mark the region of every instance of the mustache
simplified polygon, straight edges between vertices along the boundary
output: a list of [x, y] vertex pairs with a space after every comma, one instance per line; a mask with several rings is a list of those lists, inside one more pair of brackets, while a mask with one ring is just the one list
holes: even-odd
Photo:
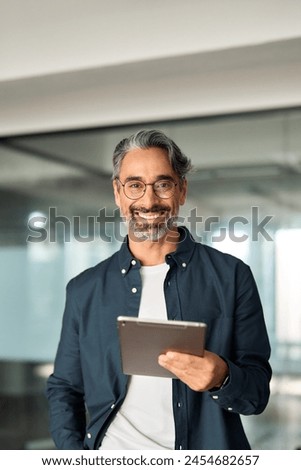
[[163, 212], [163, 211], [168, 212], [170, 211], [170, 208], [168, 206], [161, 204], [155, 204], [149, 208], [145, 208], [147, 207], [133, 205], [130, 209], [132, 214], [133, 214], [136, 212], [146, 213], [150, 213]]

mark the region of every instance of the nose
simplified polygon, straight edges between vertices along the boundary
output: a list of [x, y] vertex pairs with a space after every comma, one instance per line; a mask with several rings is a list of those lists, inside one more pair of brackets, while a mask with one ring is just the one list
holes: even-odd
[[146, 189], [144, 194], [140, 199], [140, 201], [144, 201], [143, 202], [146, 207], [151, 207], [154, 203], [162, 200], [157, 196], [155, 192], [152, 184], [148, 183], [147, 185], [146, 183]]

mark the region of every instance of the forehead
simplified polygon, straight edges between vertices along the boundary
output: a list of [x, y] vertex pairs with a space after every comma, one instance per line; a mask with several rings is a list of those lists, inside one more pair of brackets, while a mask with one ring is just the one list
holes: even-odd
[[120, 176], [125, 178], [134, 176], [141, 177], [153, 177], [165, 175], [176, 176], [174, 171], [170, 163], [167, 152], [163, 149], [155, 147], [154, 148], [144, 149], [133, 149], [127, 153], [122, 161], [120, 171]]

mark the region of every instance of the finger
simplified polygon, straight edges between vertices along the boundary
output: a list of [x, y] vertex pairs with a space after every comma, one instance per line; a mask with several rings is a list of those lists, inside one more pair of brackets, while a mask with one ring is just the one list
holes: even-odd
[[159, 356], [158, 361], [161, 366], [168, 370], [180, 380], [193, 390], [196, 391], [200, 391], [204, 385], [195, 379], [195, 375], [190, 372], [192, 371], [186, 368], [182, 363], [180, 367], [178, 362], [174, 362], [175, 356], [171, 354], [165, 354]]
[[187, 370], [191, 369], [192, 370], [196, 369], [200, 371], [204, 368], [204, 362], [202, 358], [188, 354], [182, 353], [178, 353], [173, 351], [169, 351], [161, 355], [162, 361], [166, 364], [172, 365], [180, 370]]
[[182, 369], [179, 369], [179, 365], [172, 360], [171, 358], [167, 357], [168, 356], [164, 354], [159, 356], [158, 361], [159, 365], [168, 370], [180, 379], [182, 379], [182, 376], [184, 372]]
[[199, 366], [192, 356], [181, 353], [171, 352], [173, 351], [169, 351], [165, 354], [160, 355], [158, 361], [161, 366], [167, 369], [173, 373], [178, 377], [182, 379], [189, 376], [194, 376], [197, 370], [199, 372]]
[[187, 366], [187, 361], [184, 356], [185, 355], [181, 354], [171, 351], [169, 351], [164, 354], [161, 354], [158, 359], [160, 365], [161, 365], [166, 368], [170, 369], [170, 367], [172, 367], [181, 370], [185, 369]]

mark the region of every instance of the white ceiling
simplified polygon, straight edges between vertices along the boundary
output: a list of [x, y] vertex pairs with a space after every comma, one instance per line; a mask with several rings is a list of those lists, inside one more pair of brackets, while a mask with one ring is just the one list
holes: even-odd
[[48, 75], [64, 72], [87, 70], [115, 65], [131, 64], [146, 61], [235, 49], [294, 39], [300, 37], [301, 3], [295, 0], [185, 0], [153, 0], [150, 4], [149, 0], [63, 0], [25, 0], [0, 0], [0, 33], [1, 81]]
[[116, 125], [259, 110], [301, 106], [301, 2], [294, 0], [186, 0], [149, 1], [145, 0], [86, 0], [43, 0], [12, 0], [8, 2], [0, 0], [0, 136]]

